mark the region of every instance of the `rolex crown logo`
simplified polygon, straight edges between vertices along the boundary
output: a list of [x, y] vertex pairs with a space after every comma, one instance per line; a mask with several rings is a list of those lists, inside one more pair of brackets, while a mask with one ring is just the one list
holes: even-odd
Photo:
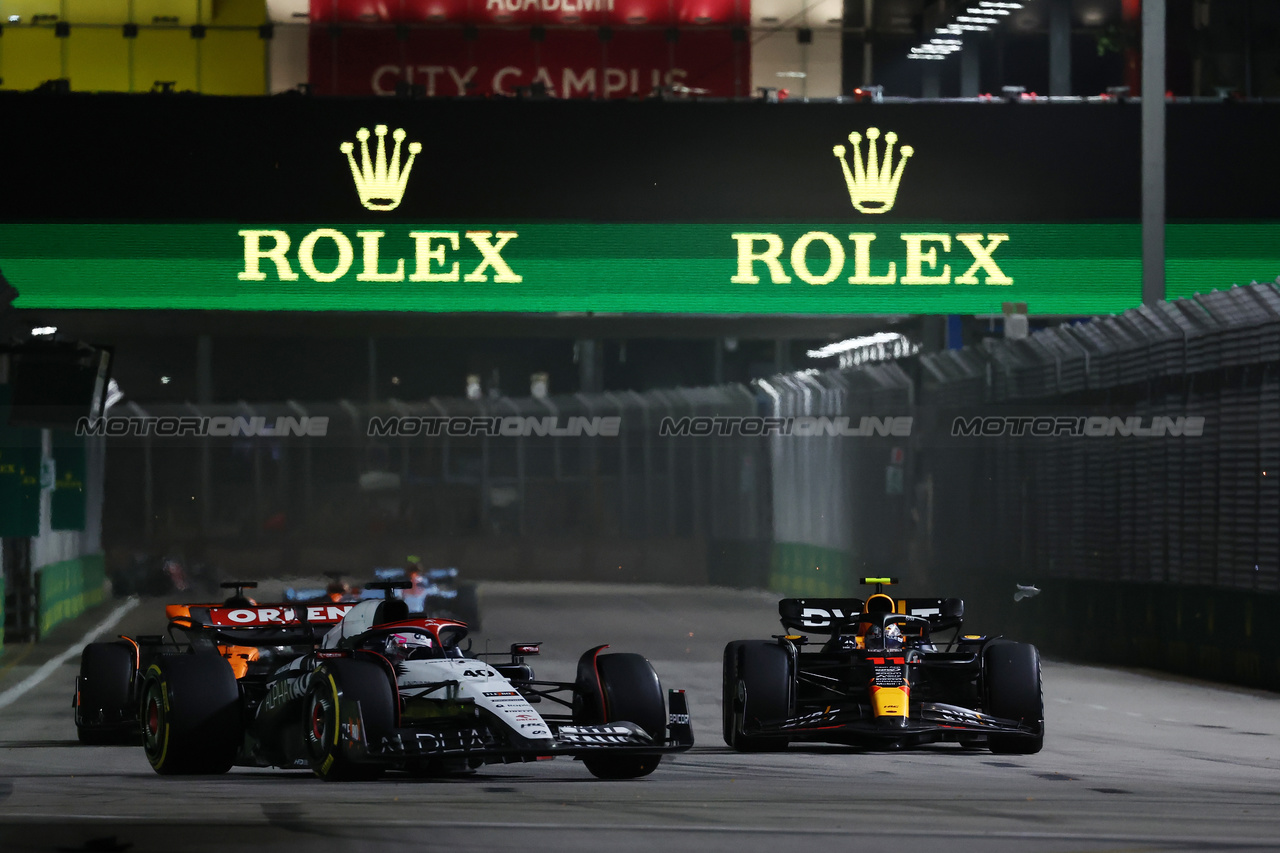
[[361, 158], [358, 165], [354, 153], [354, 142], [343, 142], [340, 146], [341, 153], [346, 154], [362, 205], [370, 210], [387, 211], [395, 209], [401, 202], [415, 157], [422, 149], [421, 143], [413, 142], [408, 145], [408, 158], [401, 167], [401, 148], [406, 136], [405, 129], [397, 128], [392, 135], [395, 144], [389, 164], [387, 159], [385, 141], [388, 130], [387, 125], [377, 125], [374, 130], [377, 137], [376, 158], [371, 158], [368, 143], [370, 132], [367, 128], [360, 128], [356, 135], [359, 141]]
[[870, 128], [865, 132], [868, 143], [867, 155], [864, 161], [861, 146], [862, 135], [856, 132], [850, 133], [848, 138], [853, 147], [853, 163], [851, 167], [847, 159], [845, 145], [835, 145], [832, 152], [840, 161], [851, 201], [855, 209], [865, 214], [878, 214], [888, 212], [894, 205], [899, 184], [907, 161], [914, 153], [912, 146], [902, 146], [896, 169], [893, 165], [893, 150], [899, 136], [891, 131], [886, 134], [883, 158], [877, 158], [877, 141], [880, 136], [879, 128]]

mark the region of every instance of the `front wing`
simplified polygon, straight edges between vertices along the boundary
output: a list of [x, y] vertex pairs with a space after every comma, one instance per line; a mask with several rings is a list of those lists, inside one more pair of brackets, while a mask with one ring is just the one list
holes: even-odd
[[919, 743], [965, 739], [975, 736], [1002, 734], [1034, 736], [1039, 733], [1038, 726], [1023, 722], [999, 718], [968, 708], [940, 703], [924, 702], [906, 718], [875, 718], [868, 707], [863, 705], [833, 706], [780, 721], [742, 721], [742, 734], [751, 737], [776, 737], [794, 741], [838, 742], [865, 742], [904, 741]]
[[686, 697], [683, 690], [670, 690], [667, 737], [658, 743], [633, 722], [618, 722], [596, 725], [553, 725], [554, 737], [513, 743], [502, 741], [486, 728], [469, 726], [409, 727], [397, 728], [374, 739], [369, 737], [361, 718], [347, 719], [342, 726], [347, 757], [354, 762], [396, 764], [433, 759], [479, 759], [486, 763], [517, 763], [561, 756], [580, 758], [603, 753], [616, 754], [651, 755], [684, 752], [693, 746], [693, 738]]

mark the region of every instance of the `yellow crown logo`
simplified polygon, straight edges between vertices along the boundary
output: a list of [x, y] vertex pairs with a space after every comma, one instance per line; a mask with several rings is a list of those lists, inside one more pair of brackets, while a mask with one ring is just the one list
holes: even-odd
[[866, 132], [868, 151], [865, 163], [860, 146], [862, 135], [856, 132], [850, 133], [848, 139], [852, 143], [854, 164], [851, 168], [845, 156], [846, 148], [842, 145], [833, 146], [833, 153], [840, 160], [850, 198], [854, 208], [860, 212], [868, 214], [878, 214], [887, 212], [893, 207], [901, 178], [907, 161], [915, 152], [911, 146], [902, 146], [896, 168], [892, 166], [893, 149], [899, 137], [892, 130], [885, 135], [886, 144], [883, 159], [878, 161], [876, 141], [880, 138], [880, 129], [870, 127]]
[[421, 143], [413, 142], [408, 145], [409, 157], [401, 168], [401, 148], [407, 132], [400, 127], [392, 134], [395, 144], [389, 165], [387, 161], [385, 139], [389, 128], [385, 125], [376, 125], [374, 132], [377, 137], [376, 159], [371, 159], [368, 142], [370, 135], [368, 128], [360, 128], [356, 134], [361, 146], [361, 160], [358, 166], [353, 154], [354, 142], [343, 142], [340, 146], [341, 153], [346, 154], [362, 205], [371, 210], [386, 211], [395, 209], [401, 202], [415, 157], [422, 149]]

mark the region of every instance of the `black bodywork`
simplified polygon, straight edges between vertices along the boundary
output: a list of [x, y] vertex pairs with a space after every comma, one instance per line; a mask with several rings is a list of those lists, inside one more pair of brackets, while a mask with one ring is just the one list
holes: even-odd
[[[1044, 733], [1038, 652], [1030, 645], [963, 632], [964, 605], [960, 599], [909, 598], [895, 600], [892, 611], [864, 612], [869, 599], [843, 599], [783, 599], [778, 609], [786, 633], [765, 641], [739, 641], [726, 647], [724, 695], [725, 740], [739, 749], [780, 748], [793, 741], [812, 741], [892, 748], [942, 741], [989, 746], [997, 752], [1038, 752]], [[812, 641], [810, 634], [827, 635]]]
[[[327, 604], [210, 609], [211, 622], [194, 607], [191, 619], [175, 620], [171, 628], [187, 632], [187, 643], [171, 642], [143, 669], [137, 695], [142, 742], [152, 767], [161, 774], [221, 773], [233, 766], [307, 767], [326, 780], [373, 778], [387, 768], [429, 774], [470, 770], [485, 764], [524, 762], [565, 755], [581, 758], [591, 774], [603, 778], [635, 778], [653, 772], [664, 754], [686, 750], [694, 743], [684, 691], [672, 689], [666, 698], [653, 667], [640, 654], [600, 654], [605, 645], [584, 653], [574, 682], [538, 681], [525, 657], [538, 654], [538, 643], [513, 645], [508, 660], [491, 662], [467, 657], [460, 645], [467, 626], [454, 620], [410, 618], [406, 602], [392, 598], [349, 605]], [[285, 625], [226, 625], [255, 619], [294, 620]], [[338, 616], [323, 627], [304, 620], [307, 613]], [[233, 672], [234, 650], [247, 648], [253, 653]], [[533, 707], [537, 702], [556, 709], [540, 715]], [[267, 664], [265, 648], [281, 652]], [[385, 582], [388, 594], [405, 582]]]
[[[84, 649], [72, 699], [74, 719], [81, 742], [92, 744], [135, 743], [140, 737], [139, 710], [143, 677], [151, 665], [162, 656], [180, 654], [201, 654], [222, 657], [247, 684], [264, 680], [288, 662], [314, 649], [322, 635], [336, 620], [267, 627], [215, 626], [207, 623], [209, 610], [223, 605], [190, 605], [189, 615], [171, 619], [165, 633], [122, 636], [115, 641], [94, 643]], [[281, 610], [293, 605], [279, 604]]]

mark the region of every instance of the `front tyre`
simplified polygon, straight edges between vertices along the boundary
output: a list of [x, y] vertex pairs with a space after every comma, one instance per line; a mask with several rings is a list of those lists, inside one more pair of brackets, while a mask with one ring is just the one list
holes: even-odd
[[1036, 732], [1028, 734], [988, 734], [988, 747], [995, 754], [1035, 754], [1042, 750], [1044, 734], [1044, 715], [1040, 657], [1036, 647], [1027, 643], [1003, 642], [989, 645], [983, 655], [983, 664], [987, 712], [995, 716], [1019, 722], [1034, 728]]
[[137, 724], [128, 725], [127, 721], [134, 719], [135, 709], [131, 697], [132, 684], [135, 674], [135, 661], [133, 652], [127, 644], [114, 642], [89, 643], [82, 652], [75, 715], [78, 738], [81, 743], [92, 745], [104, 745], [137, 743]]
[[396, 699], [386, 671], [376, 663], [340, 658], [326, 661], [313, 672], [304, 703], [303, 733], [310, 766], [317, 776], [327, 781], [363, 781], [376, 779], [384, 770], [380, 765], [353, 761], [348, 755], [347, 742], [352, 736], [350, 728], [343, 729], [350, 721], [359, 720], [362, 730], [359, 735], [369, 745], [378, 745], [384, 733], [394, 728]]
[[239, 687], [228, 662], [216, 654], [161, 655], [148, 669], [144, 678], [140, 708], [145, 753], [154, 770], [163, 775], [224, 774], [234, 763], [242, 738], [243, 724]]
[[[639, 654], [619, 653], [600, 655], [595, 660], [603, 698], [604, 712], [603, 719], [583, 720], [592, 723], [630, 722], [639, 726], [660, 746], [666, 739], [666, 707], [660, 682], [649, 661]], [[603, 779], [629, 779], [647, 776], [657, 768], [663, 756], [659, 755], [603, 755], [583, 758], [583, 763], [593, 776]]]
[[787, 649], [775, 642], [759, 640], [733, 641], [726, 646], [723, 665], [722, 709], [724, 739], [729, 746], [739, 751], [764, 751], [785, 749], [789, 742], [782, 737], [744, 735], [743, 730], [748, 721], [768, 721], [779, 722], [790, 717], [793, 674], [792, 659]]

